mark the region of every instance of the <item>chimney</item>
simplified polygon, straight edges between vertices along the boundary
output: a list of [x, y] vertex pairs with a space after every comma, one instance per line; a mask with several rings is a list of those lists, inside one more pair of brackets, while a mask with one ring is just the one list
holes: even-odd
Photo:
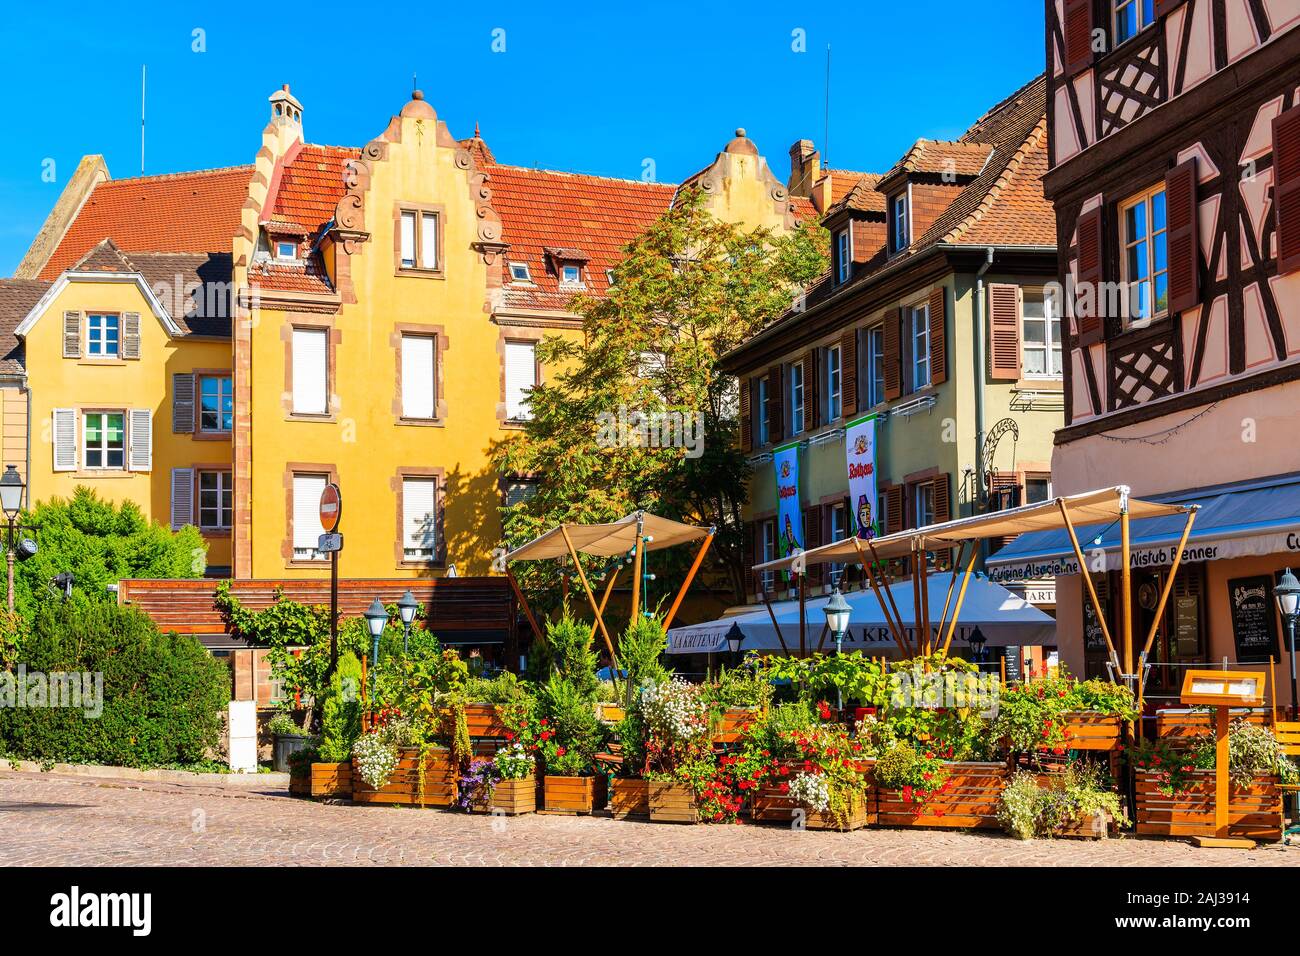
[[810, 197], [814, 186], [821, 175], [820, 156], [811, 140], [801, 139], [791, 146], [789, 151], [791, 167], [787, 188], [790, 195], [800, 197]]
[[296, 141], [303, 142], [302, 115], [302, 105], [290, 92], [289, 84], [284, 84], [281, 89], [273, 93], [269, 98], [271, 109], [271, 128], [276, 132], [279, 148], [276, 155], [282, 155]]

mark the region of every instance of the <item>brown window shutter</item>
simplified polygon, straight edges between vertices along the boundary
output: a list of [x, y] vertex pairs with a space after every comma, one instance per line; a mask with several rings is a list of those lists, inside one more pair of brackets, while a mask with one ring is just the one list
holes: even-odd
[[846, 420], [857, 411], [858, 404], [857, 385], [857, 329], [850, 329], [841, 334], [841, 385], [842, 415]]
[[774, 444], [784, 440], [784, 384], [783, 367], [778, 364], [769, 369], [768, 382], [769, 428], [769, 439]]
[[1094, 25], [1094, 0], [1066, 0], [1064, 8], [1063, 27], [1065, 50], [1065, 68], [1068, 75], [1072, 76], [1090, 67], [1093, 60], [1092, 44]]
[[[1007, 496], [1007, 503], [1012, 507], [1019, 506], [1023, 497], [1023, 488], [1020, 474], [1013, 472], [1009, 473], [991, 473], [987, 475], [990, 496], [992, 500], [990, 506], [1002, 511], [1003, 495], [1010, 489], [1017, 489], [1017, 494]], [[990, 546], [991, 552], [999, 550], [1017, 537], [1013, 535], [990, 539]]]
[[901, 394], [901, 374], [900, 337], [904, 311], [900, 308], [893, 318], [886, 318], [883, 328], [883, 371], [885, 396], [886, 401], [898, 398]]
[[[803, 509], [804, 535], [803, 547], [806, 551], [818, 547], [822, 544], [821, 507], [817, 505], [810, 505]], [[807, 572], [809, 583], [820, 584], [822, 579], [822, 565], [808, 567]]]
[[[1104, 219], [1102, 208], [1098, 207], [1081, 216], [1078, 222], [1078, 276], [1079, 290], [1089, 289], [1089, 296], [1076, 296], [1075, 314], [1078, 327], [1078, 346], [1086, 346], [1104, 340], [1104, 306], [1101, 288], [1104, 277]], [[1089, 307], [1081, 308], [1080, 299], [1091, 302]]]
[[805, 414], [809, 430], [822, 425], [821, 402], [821, 382], [819, 358], [819, 351], [814, 348], [805, 354], [803, 361], [805, 389]]
[[937, 476], [933, 480], [935, 523], [942, 523], [952, 519], [951, 507], [950, 477], [947, 473]]
[[173, 432], [178, 434], [195, 432], [195, 376], [190, 373], [174, 373], [173, 378], [173, 393], [172, 406]]
[[739, 407], [738, 422], [740, 447], [743, 452], [751, 452], [753, 445], [753, 428], [751, 397], [752, 379], [744, 378], [739, 381]]
[[126, 359], [140, 359], [140, 315], [136, 313], [123, 313], [122, 321], [121, 358]]
[[76, 311], [64, 311], [63, 341], [63, 358], [79, 358], [81, 354], [81, 313]]
[[1277, 228], [1278, 272], [1282, 274], [1300, 270], [1300, 105], [1284, 112], [1273, 120], [1274, 196]]
[[1021, 312], [1021, 288], [1012, 284], [991, 283], [988, 292], [988, 338], [989, 344], [990, 378], [996, 381], [1016, 381], [1021, 377], [1021, 343], [1020, 334]]
[[1166, 176], [1167, 237], [1168, 259], [1168, 308], [1171, 313], [1192, 309], [1199, 304], [1199, 248], [1197, 198], [1197, 163], [1194, 157], [1171, 170]]
[[928, 304], [929, 324], [930, 378], [931, 384], [939, 384], [945, 382], [947, 377], [946, 319], [946, 291], [944, 287], [939, 287], [932, 292]]
[[904, 527], [904, 493], [905, 489], [903, 485], [893, 485], [884, 490], [886, 510], [885, 521], [885, 534], [891, 534], [901, 532]]

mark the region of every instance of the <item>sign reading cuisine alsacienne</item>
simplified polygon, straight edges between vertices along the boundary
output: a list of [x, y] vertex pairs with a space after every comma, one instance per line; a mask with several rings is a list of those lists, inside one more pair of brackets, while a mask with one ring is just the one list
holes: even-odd
[[1228, 580], [1229, 605], [1238, 662], [1267, 662], [1271, 656], [1277, 658], [1279, 654], [1277, 635], [1277, 612], [1272, 592], [1273, 582], [1271, 576], [1262, 575]]

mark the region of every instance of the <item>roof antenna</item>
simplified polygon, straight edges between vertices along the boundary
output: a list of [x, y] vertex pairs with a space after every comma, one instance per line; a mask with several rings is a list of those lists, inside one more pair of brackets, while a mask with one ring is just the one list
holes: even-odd
[[823, 155], [825, 166], [829, 171], [831, 167], [829, 161], [829, 124], [831, 69], [831, 46], [828, 42], [827, 48], [826, 63], [825, 94], [824, 133], [824, 144]]
[[140, 172], [143, 177], [145, 171], [145, 120], [146, 86], [147, 66], [142, 63], [141, 86], [141, 159]]

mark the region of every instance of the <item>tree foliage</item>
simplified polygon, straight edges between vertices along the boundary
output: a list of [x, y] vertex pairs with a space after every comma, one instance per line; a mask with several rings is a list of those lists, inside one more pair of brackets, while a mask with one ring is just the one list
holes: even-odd
[[[737, 444], [737, 408], [735, 380], [717, 371], [718, 359], [792, 307], [795, 296], [826, 269], [827, 236], [815, 222], [782, 236], [765, 229], [748, 231], [713, 218], [696, 191], [688, 191], [656, 222], [628, 246], [606, 297], [577, 296], [570, 307], [584, 320], [581, 340], [550, 336], [539, 345], [538, 357], [548, 370], [548, 380], [530, 392], [531, 417], [522, 433], [498, 447], [496, 462], [501, 473], [540, 475], [535, 496], [503, 511], [507, 542], [515, 546], [562, 521], [587, 523], [615, 520], [639, 508], [720, 529], [710, 557], [728, 571], [738, 596], [742, 591], [741, 508], [746, 500], [749, 468]], [[690, 456], [686, 447], [654, 447], [639, 430], [615, 431], [621, 413], [677, 413], [702, 426], [702, 454]], [[554, 603], [555, 568], [523, 568], [524, 585]]]

